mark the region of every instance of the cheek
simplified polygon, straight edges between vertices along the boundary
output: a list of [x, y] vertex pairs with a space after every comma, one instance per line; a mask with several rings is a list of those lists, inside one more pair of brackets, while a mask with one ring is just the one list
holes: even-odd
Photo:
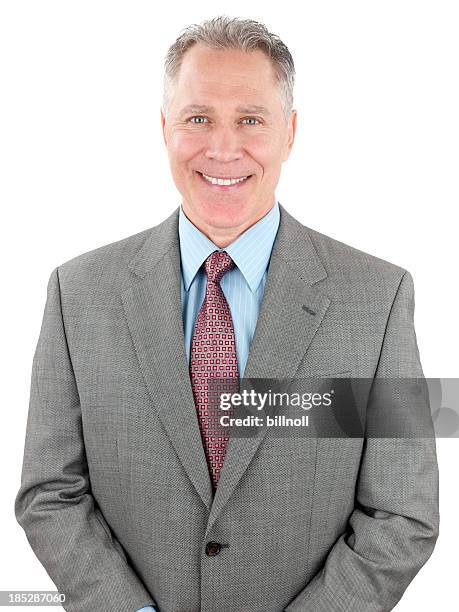
[[188, 161], [197, 155], [201, 149], [202, 145], [199, 143], [197, 138], [195, 138], [190, 134], [175, 134], [169, 141], [168, 151], [171, 159], [174, 164], [179, 164]]
[[281, 153], [279, 144], [276, 139], [267, 134], [263, 134], [251, 137], [247, 142], [245, 148], [246, 152], [262, 167], [266, 170], [273, 166], [277, 165]]

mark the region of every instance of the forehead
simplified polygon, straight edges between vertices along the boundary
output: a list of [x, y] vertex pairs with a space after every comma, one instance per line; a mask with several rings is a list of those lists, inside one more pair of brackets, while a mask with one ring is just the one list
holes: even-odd
[[221, 50], [211, 49], [200, 44], [196, 44], [185, 53], [178, 75], [174, 97], [178, 98], [177, 102], [191, 101], [195, 103], [212, 104], [214, 100], [233, 102], [237, 100], [247, 103], [257, 104], [265, 106], [272, 105], [274, 100], [278, 97], [275, 74], [271, 61], [261, 50], [256, 50], [247, 52], [236, 49], [227, 49]]

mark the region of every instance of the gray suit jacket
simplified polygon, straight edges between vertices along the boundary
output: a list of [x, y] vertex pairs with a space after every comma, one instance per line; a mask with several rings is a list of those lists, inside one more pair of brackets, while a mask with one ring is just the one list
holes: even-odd
[[[348, 611], [376, 612], [391, 610], [432, 552], [438, 533], [438, 475], [434, 437], [411, 439], [275, 437], [269, 427], [252, 437], [231, 438], [215, 498], [201, 441], [186, 361], [180, 303], [180, 264], [177, 210], [156, 227], [77, 257], [56, 268], [51, 274], [43, 322], [33, 363], [30, 401], [21, 485], [15, 502], [15, 514], [35, 553], [58, 588], [66, 597], [65, 609], [72, 612], [133, 612], [146, 604], [156, 604], [161, 612], [319, 612]], [[352, 377], [423, 377], [413, 323], [414, 296], [412, 279], [408, 271], [355, 249], [301, 225], [281, 206], [281, 219], [270, 262], [265, 293], [246, 368], [245, 377], [289, 378], [349, 372]], [[218, 555], [207, 556], [205, 545], [210, 541], [226, 544]], [[431, 427], [430, 413], [420, 406], [418, 418]]]

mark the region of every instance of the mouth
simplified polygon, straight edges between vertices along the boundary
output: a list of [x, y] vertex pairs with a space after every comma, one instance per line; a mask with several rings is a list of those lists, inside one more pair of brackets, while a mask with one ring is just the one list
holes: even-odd
[[198, 171], [195, 171], [199, 178], [199, 180], [209, 188], [214, 190], [221, 191], [232, 191], [241, 188], [253, 178], [254, 174], [239, 177], [235, 178], [229, 178], [224, 179], [216, 178], [206, 175]]

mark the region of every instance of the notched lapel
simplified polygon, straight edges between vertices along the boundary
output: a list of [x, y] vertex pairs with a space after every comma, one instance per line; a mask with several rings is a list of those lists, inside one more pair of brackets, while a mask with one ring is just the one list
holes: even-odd
[[205, 505], [210, 508], [212, 497], [211, 480], [202, 443], [190, 380], [185, 350], [180, 297], [180, 256], [178, 236], [178, 208], [173, 215], [153, 230], [149, 238], [131, 263], [131, 269], [140, 279], [121, 295], [123, 305], [141, 370], [157, 413], [185, 470]]
[[[299, 366], [324, 318], [330, 303], [329, 297], [321, 293], [316, 284], [328, 276], [305, 227], [292, 217], [280, 206], [281, 218], [277, 236], [272, 251], [264, 295], [243, 379], [258, 378], [289, 379], [294, 378]], [[244, 438], [230, 437], [224, 463], [207, 527], [207, 534], [234, 490], [269, 428], [265, 424], [254, 436]]]

